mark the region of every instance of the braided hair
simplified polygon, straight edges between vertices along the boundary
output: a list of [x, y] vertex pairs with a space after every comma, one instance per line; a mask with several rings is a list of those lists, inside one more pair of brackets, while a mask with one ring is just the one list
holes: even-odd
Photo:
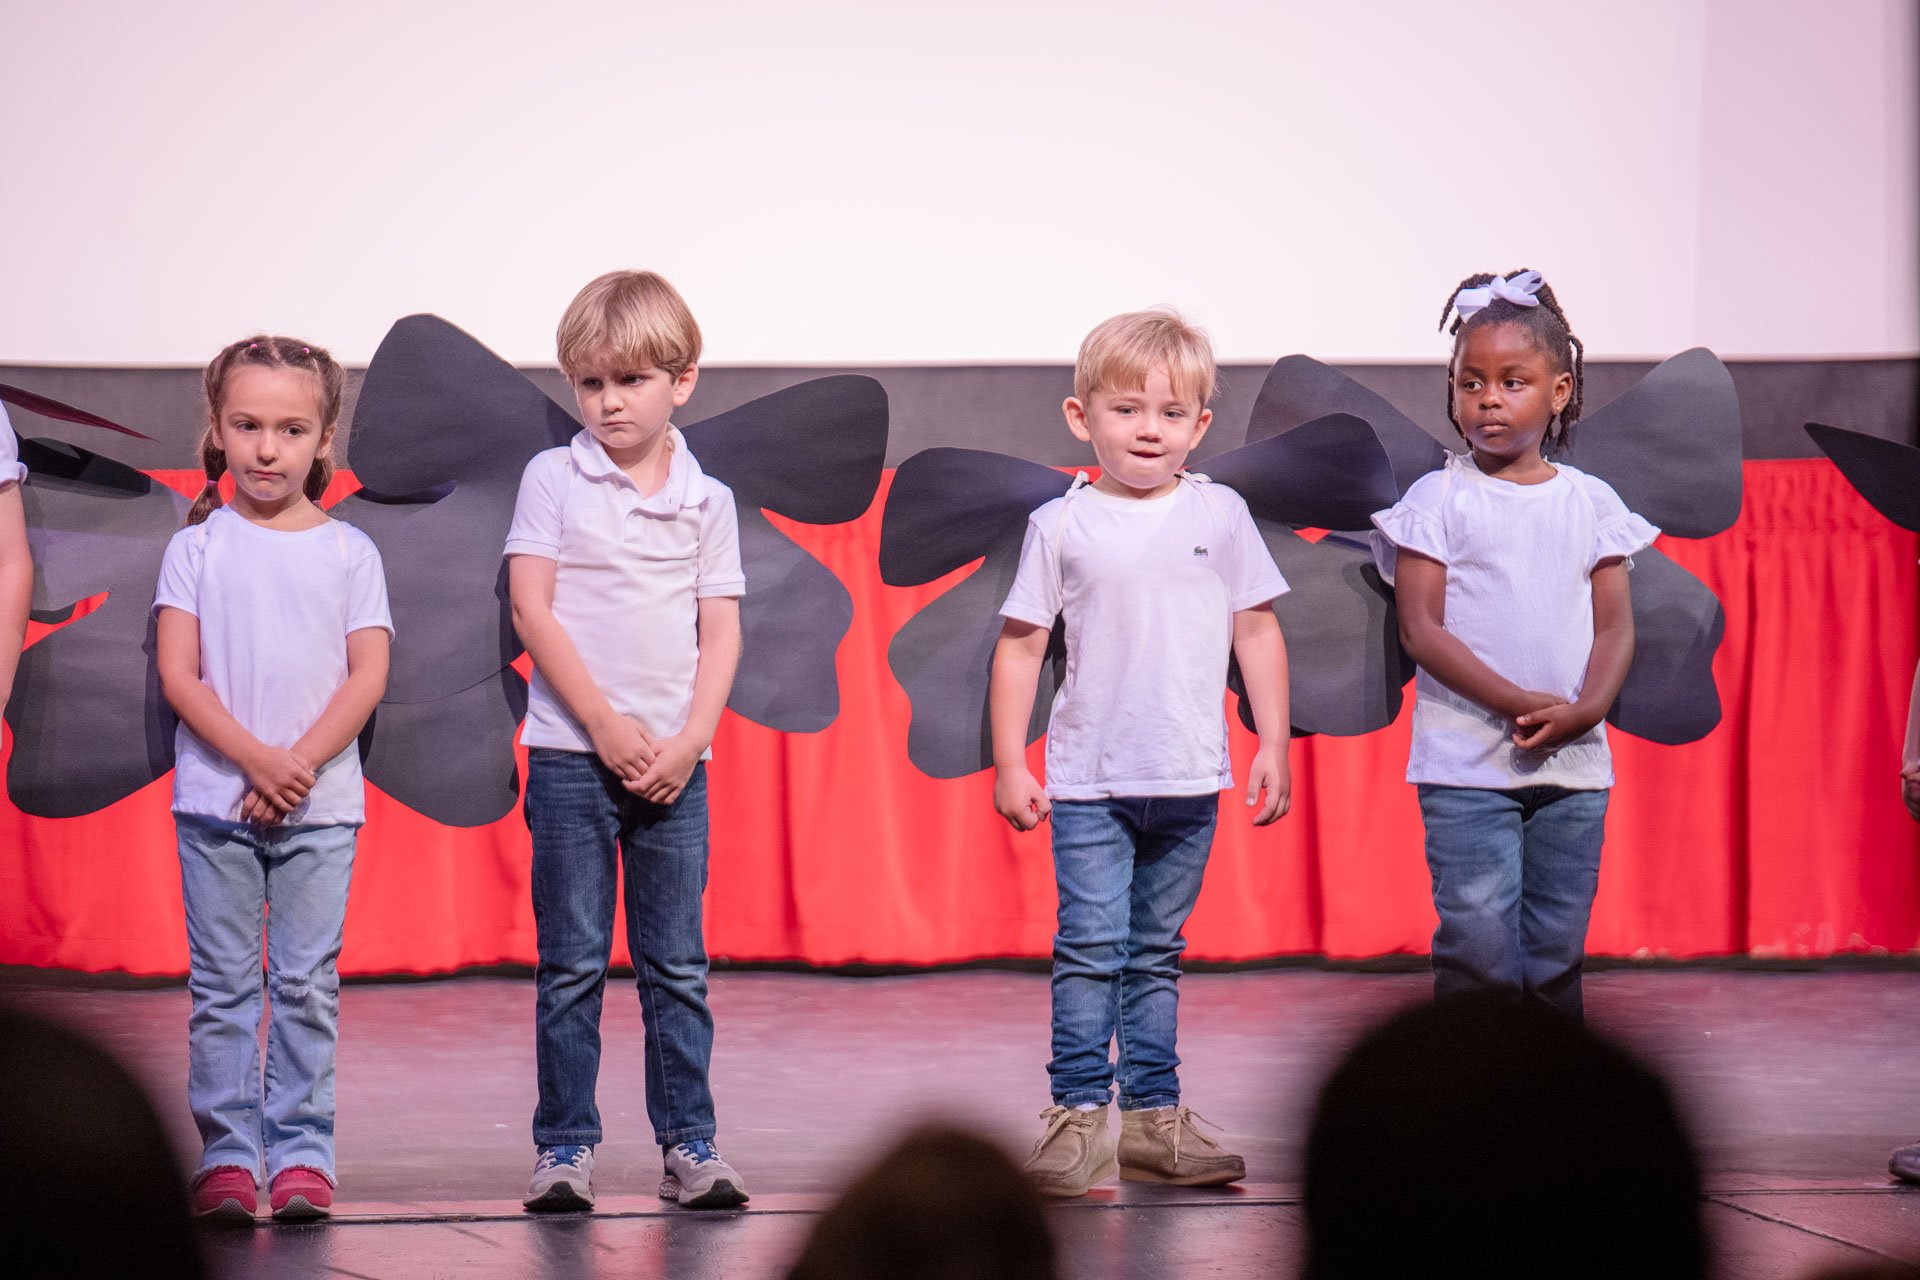
[[[344, 394], [345, 372], [325, 349], [293, 338], [260, 334], [228, 344], [207, 367], [203, 380], [209, 423], [199, 442], [198, 455], [208, 481], [187, 514], [186, 525], [200, 524], [223, 503], [218, 484], [228, 468], [226, 458], [215, 437], [212, 423], [218, 421], [228, 382], [234, 370], [243, 365], [305, 370], [319, 381], [321, 427], [325, 429], [337, 424]], [[328, 448], [320, 449], [302, 487], [307, 499], [318, 502], [333, 477], [334, 465]]]
[[[1486, 307], [1467, 318], [1455, 317], [1449, 330], [1448, 319], [1453, 316], [1456, 299], [1463, 290], [1483, 287], [1498, 278], [1490, 273], [1477, 273], [1461, 281], [1447, 298], [1438, 327], [1454, 335], [1456, 356], [1461, 334], [1491, 325], [1513, 324], [1525, 329], [1535, 346], [1555, 362], [1557, 372], [1571, 372], [1574, 381], [1570, 399], [1558, 416], [1558, 432], [1550, 427], [1546, 444], [1548, 453], [1571, 447], [1574, 425], [1581, 413], [1584, 388], [1584, 345], [1571, 330], [1571, 326], [1551, 287], [1542, 281], [1535, 295], [1538, 306], [1525, 307], [1496, 296]], [[1450, 359], [1446, 404], [1448, 420], [1459, 430], [1454, 408]], [[1509, 280], [1528, 271], [1522, 267], [1506, 276]]]

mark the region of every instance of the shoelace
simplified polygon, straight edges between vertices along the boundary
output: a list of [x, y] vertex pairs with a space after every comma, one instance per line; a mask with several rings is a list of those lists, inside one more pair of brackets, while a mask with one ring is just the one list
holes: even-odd
[[1174, 1116], [1164, 1123], [1173, 1125], [1173, 1155], [1174, 1165], [1177, 1170], [1183, 1133], [1191, 1129], [1199, 1143], [1206, 1145], [1214, 1145], [1211, 1140], [1193, 1125], [1196, 1121], [1218, 1131], [1224, 1128], [1184, 1106], [1176, 1107]]
[[717, 1151], [708, 1140], [693, 1140], [678, 1144], [676, 1149], [682, 1153], [696, 1165], [719, 1159]]
[[1077, 1117], [1083, 1114], [1091, 1116], [1098, 1113], [1093, 1110], [1083, 1113], [1077, 1109], [1058, 1105], [1048, 1108], [1039, 1113], [1040, 1118], [1049, 1120], [1048, 1127], [1034, 1146], [1032, 1154], [1036, 1156], [1057, 1134]]
[[574, 1153], [564, 1162], [559, 1158], [555, 1148], [543, 1149], [539, 1154], [536, 1165], [535, 1173], [558, 1167], [561, 1163], [565, 1163], [576, 1169], [581, 1168], [589, 1148], [583, 1145], [574, 1146]]

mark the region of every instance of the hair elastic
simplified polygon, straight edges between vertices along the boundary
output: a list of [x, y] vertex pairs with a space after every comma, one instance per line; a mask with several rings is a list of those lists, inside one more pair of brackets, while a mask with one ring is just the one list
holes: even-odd
[[1455, 309], [1463, 321], [1487, 307], [1498, 298], [1518, 306], [1531, 308], [1540, 305], [1535, 295], [1544, 282], [1540, 272], [1531, 270], [1517, 274], [1510, 279], [1496, 275], [1485, 286], [1460, 290], [1455, 299]]

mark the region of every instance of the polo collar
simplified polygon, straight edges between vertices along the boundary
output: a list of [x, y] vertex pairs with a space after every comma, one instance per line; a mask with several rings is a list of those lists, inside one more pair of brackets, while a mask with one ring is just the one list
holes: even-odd
[[[667, 479], [661, 490], [652, 496], [640, 499], [642, 508], [660, 511], [701, 506], [705, 499], [704, 473], [688, 447], [679, 427], [668, 425], [671, 450]], [[576, 469], [586, 477], [633, 487], [631, 479], [611, 459], [598, 439], [584, 428], [576, 433], [569, 446], [571, 459]]]

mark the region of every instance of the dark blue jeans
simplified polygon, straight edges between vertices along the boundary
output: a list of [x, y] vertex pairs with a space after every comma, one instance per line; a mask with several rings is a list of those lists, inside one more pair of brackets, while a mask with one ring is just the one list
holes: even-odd
[[1108, 1103], [1116, 1076], [1108, 1048], [1117, 1038], [1119, 1101], [1125, 1111], [1176, 1105], [1180, 1099], [1176, 1046], [1179, 958], [1186, 944], [1181, 932], [1199, 893], [1218, 811], [1217, 793], [1196, 796], [1115, 798], [1092, 801], [1059, 801], [1052, 806], [1053, 850], [1059, 896], [1058, 930], [1053, 950], [1051, 1094], [1057, 1104]]
[[595, 1095], [601, 1050], [600, 1013], [612, 939], [617, 876], [624, 866], [626, 927], [645, 1028], [646, 1106], [657, 1141], [664, 1146], [715, 1135], [714, 1107], [708, 1080], [714, 1024], [707, 1003], [707, 962], [702, 931], [702, 896], [708, 874], [708, 815], [705, 765], [698, 763], [679, 799], [664, 807], [629, 794], [593, 753], [531, 748], [524, 808], [533, 843], [532, 890], [538, 949], [536, 1028], [538, 1099], [532, 1130], [535, 1144], [599, 1143], [602, 1131]]
[[1436, 995], [1497, 985], [1538, 996], [1576, 1018], [1583, 1016], [1581, 981], [1586, 933], [1596, 889], [1609, 791], [1537, 786], [1508, 791], [1419, 784], [1417, 789], [1426, 830], [1426, 847], [1439, 923], [1431, 943]]

